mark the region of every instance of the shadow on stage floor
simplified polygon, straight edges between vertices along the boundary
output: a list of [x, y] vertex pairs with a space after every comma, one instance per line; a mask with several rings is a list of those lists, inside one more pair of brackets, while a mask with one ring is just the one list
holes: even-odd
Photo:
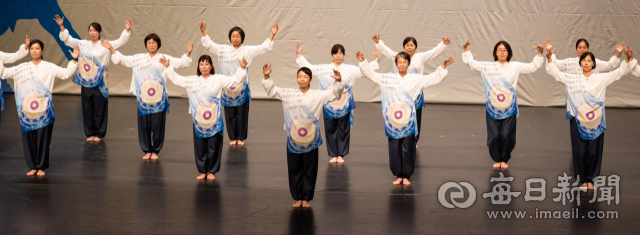
[[[50, 167], [44, 179], [27, 177], [19, 124], [12, 94], [5, 94], [6, 105], [0, 126], [0, 234], [16, 234], [189, 233], [234, 234], [467, 234], [471, 233], [512, 234], [611, 234], [632, 231], [640, 217], [640, 176], [637, 169], [640, 164], [640, 125], [636, 124], [640, 113], [639, 109], [607, 109], [607, 127], [601, 175], [620, 175], [619, 203], [588, 203], [591, 197], [583, 195], [581, 205], [552, 201], [561, 194], [552, 192], [563, 172], [573, 176], [569, 126], [562, 108], [521, 107], [517, 128], [517, 144], [504, 177], [514, 177], [510, 191], [522, 192], [507, 205], [496, 205], [482, 195], [492, 191], [497, 182], [490, 182], [490, 177], [500, 177], [499, 173], [493, 169], [486, 145], [485, 107], [477, 105], [426, 105], [415, 171], [410, 186], [394, 186], [388, 163], [387, 139], [384, 132], [379, 103], [358, 103], [352, 128], [350, 153], [344, 165], [330, 165], [325, 144], [319, 148], [320, 161], [316, 191], [311, 209], [293, 209], [287, 181], [286, 144], [281, 103], [277, 101], [253, 100], [250, 109], [249, 137], [244, 147], [230, 147], [225, 133], [221, 170], [213, 182], [199, 181], [193, 154], [192, 123], [187, 99], [170, 98], [171, 111], [167, 116], [166, 140], [158, 162], [145, 162], [137, 140], [136, 101], [131, 97], [110, 97], [108, 136], [100, 143], [88, 144], [83, 133], [80, 96], [54, 95], [56, 118], [51, 146]], [[476, 202], [468, 208], [446, 209], [437, 198], [440, 186], [449, 181], [470, 183], [476, 191]], [[525, 202], [526, 179], [541, 178], [546, 179], [545, 200]], [[526, 211], [524, 218], [489, 218], [489, 213], [498, 211]], [[579, 218], [540, 218], [542, 211], [574, 212]], [[618, 213], [618, 219], [589, 219], [590, 212]]]

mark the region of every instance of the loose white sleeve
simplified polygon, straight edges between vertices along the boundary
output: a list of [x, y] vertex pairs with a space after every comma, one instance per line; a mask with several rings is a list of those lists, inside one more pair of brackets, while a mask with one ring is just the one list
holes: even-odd
[[321, 100], [323, 104], [331, 102], [335, 100], [342, 94], [344, 87], [344, 83], [342, 82], [335, 81], [332, 86], [334, 88], [321, 91], [319, 91], [322, 97]]
[[380, 85], [381, 74], [380, 76], [380, 74], [373, 71], [366, 59], [358, 64], [363, 77], [367, 78], [373, 82], [379, 85]]
[[471, 51], [467, 51], [462, 54], [463, 62], [469, 66], [473, 71], [481, 72], [483, 70], [483, 66], [477, 61], [474, 60]]
[[247, 46], [246, 51], [246, 55], [245, 60], [249, 62], [254, 58], [259, 55], [264, 54], [272, 50], [273, 46], [273, 41], [266, 39], [261, 45], [255, 46]]
[[[566, 63], [564, 63], [564, 60], [560, 60], [556, 59], [556, 55], [554, 54], [553, 53], [551, 57], [553, 64], [554, 62], [555, 67], [559, 70], [563, 70], [565, 69], [564, 66]], [[545, 57], [544, 62], [547, 64], [549, 64], [547, 57], [546, 59]]]
[[179, 60], [173, 57], [168, 56], [166, 57], [170, 57], [170, 62], [171, 66], [178, 69], [183, 68], [187, 68], [192, 61], [191, 57], [188, 57], [185, 52], [185, 54]]
[[317, 70], [318, 66], [317, 65], [313, 65], [308, 62], [305, 57], [301, 55], [300, 57], [296, 59], [296, 62], [299, 67], [299, 68], [306, 67], [312, 70], [312, 73], [316, 73], [317, 75]]
[[603, 81], [606, 85], [607, 86], [616, 81], [620, 79], [625, 75], [628, 74], [631, 68], [636, 67], [637, 63], [637, 62], [634, 58], [632, 61], [626, 62], [622, 62], [619, 68], [611, 72], [607, 73], [604, 74]]
[[392, 50], [387, 46], [386, 46], [382, 40], [378, 40], [380, 41], [377, 44], [376, 42], [376, 47], [378, 50], [380, 52], [386, 57], [392, 60], [394, 60], [396, 55], [399, 53]]
[[164, 70], [164, 73], [166, 77], [170, 80], [176, 85], [184, 88], [185, 86], [186, 88], [187, 82], [186, 84], [187, 77], [182, 76], [176, 73], [173, 68], [174, 67], [170, 66]]
[[217, 55], [220, 55], [220, 45], [219, 45], [215, 43], [210, 39], [209, 35], [208, 35], [201, 37], [201, 42], [203, 46], [204, 47], [211, 52]]
[[262, 82], [263, 86], [267, 93], [267, 96], [281, 100], [282, 100], [281, 93], [282, 88], [275, 86], [272, 78], [268, 78], [270, 79], [262, 79]]
[[17, 66], [13, 66], [15, 67], [5, 68], [0, 71], [0, 78], [3, 79], [7, 80], [8, 79], [14, 79], [17, 74]]
[[28, 54], [28, 50], [26, 49], [25, 48], [25, 44], [22, 44], [19, 48], [17, 52], [13, 53], [8, 53], [0, 52], [0, 62], [8, 64], [11, 63], [13, 63], [23, 58]]
[[60, 40], [64, 42], [66, 46], [73, 47], [77, 45], [79, 45], [78, 44], [80, 40], [78, 39], [76, 39], [70, 36], [68, 29], [64, 29], [66, 30], [60, 32], [59, 35]]
[[636, 76], [640, 77], [640, 65], [638, 65], [634, 66], [631, 70], [631, 73], [635, 76]]
[[78, 64], [72, 60], [73, 61], [69, 61], [67, 68], [62, 68], [56, 65], [53, 65], [53, 70], [55, 70], [55, 76], [63, 80], [64, 80], [75, 74], [76, 71], [78, 67]]
[[126, 29], [122, 31], [122, 32], [119, 39], [112, 41], [110, 41], [110, 43], [114, 49], [117, 49], [125, 45], [128, 41], [130, 37], [130, 32], [127, 32]]
[[112, 62], [115, 64], [119, 64], [128, 67], [133, 67], [134, 63], [134, 56], [126, 56], [122, 55], [119, 51], [115, 51], [117, 52], [111, 56]]
[[607, 72], [619, 67], [621, 63], [621, 61], [619, 57], [616, 57], [615, 55], [611, 57], [609, 61], [604, 61], [596, 59], [596, 68], [598, 72]]
[[432, 73], [428, 75], [420, 75], [419, 74], [418, 79], [413, 79], [416, 80], [416, 84], [420, 89], [435, 85], [443, 81], [446, 77], [448, 73], [448, 69], [442, 69], [442, 67], [438, 66], [437, 70]]
[[236, 85], [242, 82], [243, 82], [246, 77], [246, 69], [244, 69], [240, 67], [233, 76], [217, 75], [212, 75], [210, 76], [215, 76], [215, 81], [219, 82], [219, 83], [221, 87], [226, 88]]
[[567, 83], [566, 74], [566, 73], [561, 72], [556, 66], [555, 60], [552, 60], [552, 62], [550, 64], [547, 59], [546, 72], [556, 81], [565, 84]]
[[521, 74], [525, 74], [532, 73], [538, 70], [542, 65], [544, 58], [541, 56], [536, 55], [531, 63], [516, 63], [518, 67], [518, 72]]
[[442, 42], [440, 42], [436, 47], [426, 52], [416, 53], [412, 59], [412, 63], [414, 62], [413, 60], [415, 59], [415, 63], [423, 64], [432, 59], [440, 55], [444, 52], [446, 48], [446, 44]]

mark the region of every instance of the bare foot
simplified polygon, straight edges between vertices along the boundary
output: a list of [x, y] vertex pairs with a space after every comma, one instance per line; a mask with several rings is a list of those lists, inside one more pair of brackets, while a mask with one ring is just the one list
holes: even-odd
[[508, 167], [508, 166], [506, 162], [501, 162], [501, 166], [500, 164], [501, 169], [507, 169]]
[[594, 185], [593, 184], [589, 182], [587, 188], [589, 190], [594, 190]]
[[99, 142], [101, 139], [98, 137], [93, 137], [93, 141], [95, 141]]
[[201, 180], [205, 179], [206, 175], [207, 174], [202, 174], [197, 177], [198, 180]]
[[493, 164], [493, 168], [500, 168], [501, 163], [499, 162]]
[[237, 144], [241, 146], [243, 146], [245, 143], [241, 140], [237, 140]]
[[143, 155], [143, 160], [147, 160], [150, 159], [150, 158], [152, 154], [151, 153], [147, 153], [144, 157]]
[[31, 171], [27, 173], [27, 176], [31, 176], [35, 175], [38, 171], [39, 170], [33, 169]]
[[308, 201], [304, 200], [302, 202], [302, 207], [305, 208], [310, 208], [311, 206]]
[[403, 179], [401, 178], [399, 178], [393, 182], [394, 185], [398, 185], [402, 183]]
[[332, 163], [336, 163], [338, 159], [338, 157], [332, 157], [329, 162]]
[[585, 182], [586, 183], [581, 184], [579, 188], [580, 188], [581, 191], [585, 191], [586, 192], [588, 188], [588, 186], [589, 184]]
[[416, 145], [416, 148], [418, 148], [418, 145]]
[[213, 173], [209, 173], [207, 177], [207, 180], [214, 180], [216, 178], [214, 174]]
[[345, 162], [342, 156], [338, 156], [337, 161], [339, 163], [344, 163]]
[[297, 207], [301, 207], [303, 202], [301, 201], [303, 200], [298, 200], [297, 202], [292, 205], [292, 207], [297, 208]]
[[93, 141], [93, 137], [89, 137], [85, 140], [88, 141]]
[[153, 160], [157, 160], [158, 159], [158, 155], [156, 153], [152, 153], [150, 159]]
[[45, 174], [46, 173], [42, 170], [38, 170], [37, 175], [38, 176], [44, 176]]
[[403, 185], [410, 185], [410, 183], [408, 179], [404, 178], [402, 181]]
[[230, 142], [230, 145], [235, 145], [238, 143], [236, 142], [238, 141], [234, 140]]

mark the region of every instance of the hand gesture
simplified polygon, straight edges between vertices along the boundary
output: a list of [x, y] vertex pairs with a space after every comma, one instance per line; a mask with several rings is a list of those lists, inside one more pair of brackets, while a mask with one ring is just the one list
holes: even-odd
[[539, 54], [543, 53], [544, 49], [544, 47], [538, 43], [537, 44], [536, 46], [532, 46], [533, 49], [537, 49]]
[[167, 68], [169, 68], [170, 64], [170, 60], [166, 59], [164, 55], [159, 59], [159, 62]]
[[107, 39], [104, 39], [101, 41], [101, 45], [107, 49], [111, 49], [112, 47], [112, 46], [108, 40]]
[[469, 38], [468, 40], [464, 42], [463, 47], [465, 49], [467, 49], [469, 45], [473, 44], [469, 41], [471, 40]]
[[376, 58], [376, 61], [379, 61], [380, 59], [380, 54], [377, 48], [377, 47], [374, 46], [375, 51], [373, 52]]
[[451, 41], [449, 37], [443, 37], [443, 43], [446, 45], [451, 43]]
[[79, 55], [80, 49], [78, 45], [76, 45], [75, 44], [74, 49], [73, 53], [70, 49], [69, 52], [72, 56], [74, 60], [77, 60]]
[[547, 39], [545, 39], [544, 43], [547, 50], [548, 51], [550, 51], [553, 47], [554, 45], [548, 37]]
[[187, 47], [187, 57], [190, 57], [190, 55], [193, 49], [193, 42], [190, 42]]
[[625, 49], [624, 48], [624, 52], [627, 57], [627, 58], [631, 58], [633, 57], [633, 53], [631, 48], [627, 45]]
[[356, 54], [356, 56], [360, 62], [363, 62], [365, 59], [365, 57], [361, 52], [357, 51]]
[[300, 56], [302, 51], [304, 47], [305, 46], [300, 47], [299, 45], [299, 41], [296, 45], [296, 54], [299, 58]]
[[25, 49], [29, 49], [29, 47], [31, 40], [29, 36], [27, 35], [26, 34], [25, 45]]
[[279, 29], [279, 25], [277, 24], [275, 25], [273, 25], [272, 28], [272, 35], [275, 36]]
[[64, 21], [64, 17], [61, 18], [58, 14], [56, 14], [54, 19], [59, 26], [62, 26]]
[[549, 50], [548, 48], [546, 56], [548, 59], [551, 59], [552, 54], [556, 51], [557, 48], [553, 48], [553, 50]]
[[265, 77], [265, 79], [267, 79], [272, 71], [271, 68], [271, 64], [265, 64], [263, 67], [263, 73]]
[[204, 33], [206, 28], [206, 21], [201, 21], [200, 25], [199, 27], [202, 33]]
[[445, 69], [446, 67], [447, 66], [454, 63], [455, 61], [453, 57], [450, 57], [446, 59], [445, 60], [442, 65], [442, 68]]
[[245, 69], [248, 63], [245, 59], [243, 55], [242, 59], [238, 59], [238, 60], [240, 64], [241, 68]]
[[126, 21], [125, 22], [126, 31], [129, 32], [132, 26], [132, 19], [130, 18]]
[[372, 39], [376, 44], [379, 43], [380, 35], [381, 34], [374, 34], [372, 38]]
[[341, 75], [339, 71], [335, 69], [333, 69], [333, 71], [334, 75], [329, 75], [336, 80], [336, 81], [341, 82]]
[[621, 42], [616, 48], [616, 50], [618, 54], [622, 52], [622, 51], [626, 49], [626, 45], [625, 42]]

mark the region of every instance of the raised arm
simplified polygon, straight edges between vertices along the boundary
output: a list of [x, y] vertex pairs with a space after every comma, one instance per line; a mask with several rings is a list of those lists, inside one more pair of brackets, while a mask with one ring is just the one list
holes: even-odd
[[179, 69], [188, 67], [192, 61], [192, 59], [190, 56], [190, 54], [193, 49], [193, 43], [189, 43], [187, 49], [187, 53], [185, 54], [179, 59], [169, 56], [167, 56], [170, 61], [172, 67]]
[[219, 55], [221, 48], [221, 46], [213, 42], [210, 38], [205, 32], [206, 28], [206, 21], [204, 21], [200, 23], [200, 28], [202, 35], [201, 42], [203, 46], [204, 47], [211, 52], [217, 55]]
[[625, 50], [624, 49], [626, 56], [627, 54], [627, 58], [624, 63], [623, 61], [621, 64], [619, 68], [611, 72], [607, 73], [604, 74], [604, 78], [603, 79], [605, 83], [607, 86], [616, 81], [628, 73], [629, 73], [632, 68], [637, 67], [637, 61], [633, 58], [633, 54], [631, 49], [627, 46]]
[[[321, 99], [323, 103], [328, 103], [336, 100], [342, 93], [344, 89], [344, 83], [338, 80], [336, 80], [333, 85], [332, 84], [333, 89], [326, 89], [328, 90], [319, 91], [322, 97]], [[339, 73], [340, 72], [336, 73], [339, 74]]]
[[436, 47], [426, 52], [416, 53], [412, 59], [412, 62], [415, 58], [415, 63], [419, 63], [422, 64], [440, 55], [445, 51], [446, 47], [446, 45], [451, 43], [451, 40], [447, 37], [448, 38], [443, 37], [443, 41], [439, 43]]
[[414, 79], [417, 85], [420, 89], [435, 85], [443, 81], [447, 74], [448, 74], [448, 70], [445, 67], [455, 62], [456, 61], [452, 58], [454, 57], [449, 57], [444, 61], [442, 65], [438, 67], [436, 71], [428, 75], [420, 75], [419, 74], [418, 79]]
[[[394, 60], [396, 55], [399, 53], [392, 50], [387, 46], [386, 46], [382, 40], [379, 40], [379, 35], [380, 34], [378, 34], [373, 37], [376, 42], [376, 48], [386, 57], [392, 60]], [[376, 38], [378, 39], [377, 42], [376, 39]]]
[[259, 55], [264, 54], [272, 50], [273, 48], [273, 41], [270, 39], [266, 39], [261, 45], [255, 46], [246, 46], [246, 60], [250, 62], [252, 61], [252, 59]]
[[533, 48], [537, 50], [538, 54], [534, 57], [532, 62], [530, 63], [515, 63], [518, 67], [518, 72], [521, 74], [525, 74], [532, 73], [538, 70], [542, 65], [544, 59], [542, 55], [544, 51], [544, 47], [538, 43], [537, 42], [537, 46], [533, 46]]
[[30, 42], [30, 39], [27, 35], [25, 40], [26, 44], [21, 45], [16, 53], [8, 53], [0, 52], [0, 62], [5, 63], [13, 63], [25, 57], [28, 53], [28, 46]]
[[[561, 72], [556, 66], [555, 60], [554, 60], [552, 55], [555, 50], [556, 49], [548, 51], [547, 56], [548, 61], [546, 65], [546, 70], [549, 75], [556, 81], [565, 84], [567, 83], [566, 74], [566, 73]], [[549, 47], [548, 50], [550, 49]]]
[[74, 74], [77, 70], [78, 66], [77, 63], [77, 59], [79, 55], [79, 47], [80, 46], [76, 45], [73, 52], [69, 51], [73, 58], [73, 60], [69, 61], [67, 68], [62, 68], [55, 65], [51, 68], [55, 70], [55, 76], [63, 80], [68, 78]]
[[245, 79], [247, 74], [246, 70], [247, 62], [244, 58], [242, 60], [238, 59], [238, 60], [240, 64], [240, 68], [238, 68], [235, 74], [236, 75], [231, 76], [219, 75], [213, 75], [213, 74], [210, 76], [215, 76], [215, 81], [219, 83], [221, 87], [226, 88], [231, 87], [243, 82]]
[[[20, 65], [16, 66], [12, 66], [14, 67], [5, 68], [3, 65], [0, 69], [0, 79], [4, 79], [6, 80], [11, 79], [15, 79], [17, 75], [18, 67], [20, 67]], [[0, 64], [2, 64], [1, 61]]]
[[363, 76], [367, 78], [373, 82], [379, 85], [380, 85], [381, 74], [377, 73], [372, 69], [362, 53], [358, 51], [355, 56], [360, 60], [359, 67], [361, 72]]
[[110, 42], [113, 48], [116, 49], [117, 49], [125, 45], [128, 41], [130, 37], [130, 30], [132, 26], [132, 20], [129, 18], [125, 23], [125, 30], [123, 30], [121, 34], [119, 39], [115, 40]]
[[134, 56], [126, 56], [122, 55], [119, 51], [117, 51], [114, 49], [109, 41], [105, 39], [101, 40], [101, 45], [107, 49], [111, 51], [112, 56], [111, 57], [113, 63], [123, 65], [127, 67], [133, 67], [134, 63]]
[[273, 82], [273, 79], [270, 78], [271, 68], [271, 64], [265, 64], [263, 67], [264, 80], [263, 78], [262, 82], [263, 86], [266, 91], [268, 96], [274, 98], [278, 98], [276, 99], [282, 100], [282, 88], [275, 86]]
[[463, 63], [467, 64], [472, 70], [480, 72], [482, 71], [483, 67], [480, 63], [474, 60], [473, 57], [472, 53], [468, 50], [468, 46], [472, 44], [470, 41], [470, 39], [468, 39], [463, 45], [464, 52], [462, 53]]

